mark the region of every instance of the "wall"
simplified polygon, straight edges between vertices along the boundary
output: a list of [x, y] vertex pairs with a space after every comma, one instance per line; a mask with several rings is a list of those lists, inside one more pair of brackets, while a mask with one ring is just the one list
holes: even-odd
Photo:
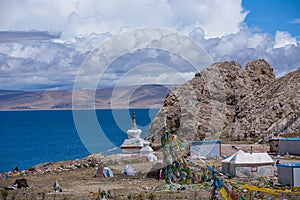
[[293, 168], [293, 178], [294, 182], [293, 185], [296, 186], [300, 186], [300, 168]]
[[231, 173], [229, 171], [229, 163], [222, 163], [222, 173], [227, 174]]
[[279, 145], [279, 150], [280, 154], [286, 154], [287, 152], [292, 155], [300, 155], [300, 140], [280, 140]]
[[244, 166], [235, 166], [235, 176], [242, 177], [255, 177], [270, 176], [274, 176], [274, 170], [273, 165], [269, 164], [270, 165], [256, 165], [248, 166], [250, 165]]
[[287, 185], [291, 185], [293, 184], [292, 181], [293, 168], [291, 167], [278, 166], [278, 181], [280, 184]]

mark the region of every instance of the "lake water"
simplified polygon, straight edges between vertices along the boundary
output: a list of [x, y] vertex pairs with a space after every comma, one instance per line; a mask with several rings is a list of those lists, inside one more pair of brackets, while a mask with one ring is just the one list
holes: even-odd
[[[148, 128], [153, 118], [157, 113], [159, 109], [118, 109], [108, 110], [95, 110], [97, 122], [99, 126], [105, 135], [97, 134], [93, 127], [95, 125], [89, 126], [89, 113], [95, 111], [80, 111], [80, 116], [82, 113], [84, 120], [83, 119], [84, 126], [75, 126], [73, 115], [72, 111], [68, 110], [50, 111], [0, 111], [0, 172], [5, 171], [9, 171], [17, 166], [21, 169], [26, 169], [32, 166], [40, 163], [64, 160], [70, 160], [83, 158], [94, 152], [90, 151], [100, 151], [107, 150], [113, 146], [120, 146], [127, 137], [126, 131], [131, 127], [131, 114], [134, 112], [137, 116], [137, 126], [142, 129], [144, 138], [148, 133]], [[84, 141], [85, 133], [95, 133], [90, 139], [88, 144]], [[96, 148], [90, 148], [91, 143]]]

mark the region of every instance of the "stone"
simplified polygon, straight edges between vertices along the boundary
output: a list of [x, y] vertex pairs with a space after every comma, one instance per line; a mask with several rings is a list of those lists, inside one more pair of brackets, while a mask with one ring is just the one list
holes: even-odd
[[29, 186], [27, 182], [27, 179], [23, 178], [21, 179], [16, 179], [13, 185], [14, 186], [17, 188], [28, 188]]

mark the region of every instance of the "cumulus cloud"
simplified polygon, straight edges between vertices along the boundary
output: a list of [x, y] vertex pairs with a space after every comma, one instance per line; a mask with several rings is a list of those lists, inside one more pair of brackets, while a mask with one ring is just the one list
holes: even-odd
[[[172, 69], [176, 69], [177, 73], [194, 72], [198, 71], [211, 64], [212, 60], [204, 49], [194, 41], [185, 36], [174, 31], [164, 29], [152, 28], [146, 28], [129, 31], [113, 37], [102, 44], [90, 54], [81, 67], [78, 74], [75, 86], [81, 88], [86, 88], [95, 89], [98, 79], [94, 74], [98, 74], [100, 79], [103, 74], [111, 73], [116, 74], [121, 77], [128, 73], [132, 69], [141, 65], [150, 64], [156, 64], [168, 66]], [[155, 69], [152, 70], [154, 71], [148, 74], [146, 69], [144, 73], [144, 77], [149, 75], [153, 81], [158, 79], [156, 78]], [[174, 83], [182, 83], [182, 81], [176, 82], [175, 76], [173, 79]], [[162, 72], [159, 76], [162, 82]], [[158, 84], [161, 82], [151, 82]], [[103, 85], [110, 83], [112, 82], [108, 82]], [[88, 79], [85, 77], [91, 77]], [[137, 84], [138, 80], [135, 81]]]
[[74, 77], [86, 54], [80, 53], [76, 49], [65, 44], [61, 44], [50, 41], [26, 41], [22, 42], [16, 42], [0, 43], [0, 56], [1, 60], [0, 65], [0, 83], [3, 89], [42, 89], [55, 87], [59, 87], [62, 89], [67, 88], [71, 88]]
[[203, 1], [193, 0], [188, 1], [182, 0], [171, 0], [167, 1], [163, 0], [146, 0], [142, 1], [130, 0], [125, 1], [121, 0], [78, 0], [74, 1], [62, 0], [43, 1], [21, 0], [13, 1], [1, 1], [0, 6], [1, 29], [10, 30], [47, 30], [61, 32], [64, 37], [83, 35], [88, 35], [91, 33], [102, 33], [109, 32], [114, 34], [120, 31], [121, 27], [130, 27], [134, 28], [141, 27], [161, 27], [174, 29], [183, 32], [187, 33], [197, 27], [202, 27], [205, 31], [205, 38], [218, 37], [233, 33], [237, 33], [247, 14], [243, 9], [241, 5], [241, 0], [229, 0], [225, 2], [217, 0], [201, 0]]
[[[22, 42], [6, 42], [0, 43], [0, 81], [1, 89], [72, 89], [76, 75], [83, 62], [93, 49], [114, 37], [112, 34], [107, 33], [105, 34], [92, 34], [88, 36], [77, 37], [66, 39], [61, 39], [57, 38], [49, 40], [26, 40]], [[168, 39], [156, 35], [157, 41], [152, 44], [163, 49], [139, 49], [122, 54], [107, 68], [100, 81], [99, 87], [109, 87], [118, 83], [119, 79], [127, 76], [127, 85], [146, 81], [154, 83], [181, 83], [192, 77], [196, 70], [184, 59], [174, 52], [184, 51], [191, 59], [200, 60], [193, 53], [193, 45], [183, 42], [184, 45], [174, 45], [174, 40], [170, 38]], [[278, 33], [276, 38], [266, 33], [257, 32], [253, 33], [246, 28], [241, 29], [238, 33], [232, 34], [218, 38], [205, 39], [203, 29], [197, 28], [189, 34], [189, 38], [192, 39], [205, 49], [214, 62], [229, 60], [236, 60], [245, 66], [248, 61], [262, 58], [267, 60], [274, 69], [277, 76], [281, 76], [292, 70], [296, 69], [300, 67], [300, 47], [298, 41], [290, 40], [291, 36], [287, 34]], [[117, 55], [117, 50], [127, 46], [125, 44], [134, 44], [140, 47], [138, 41], [145, 41], [145, 34], [140, 34], [140, 39], [129, 36], [125, 39], [113, 40], [109, 48], [113, 47], [110, 52]], [[88, 82], [96, 80], [100, 78], [91, 71], [90, 75], [82, 78]], [[168, 73], [164, 68], [158, 66], [167, 66], [173, 69], [176, 69], [176, 73]], [[281, 43], [280, 48], [277, 44], [285, 38], [289, 42]], [[173, 50], [173, 52], [162, 50], [167, 47]], [[97, 60], [106, 59], [100, 55]], [[133, 73], [133, 69], [139, 69]]]
[[277, 31], [275, 37], [275, 43], [274, 48], [279, 48], [284, 47], [288, 45], [293, 45], [297, 46], [297, 42], [296, 38], [292, 37], [288, 32], [281, 31]]
[[240, 63], [243, 67], [251, 60], [260, 59], [262, 58], [268, 61], [274, 69], [277, 76], [281, 76], [292, 70], [296, 69], [300, 67], [300, 59], [298, 55], [300, 51], [299, 42], [298, 42], [288, 34], [284, 33], [283, 36], [278, 37], [273, 37], [272, 35], [265, 33], [251, 33], [247, 28], [243, 28], [237, 33], [228, 35], [221, 38], [216, 38], [204, 40], [194, 35], [193, 38], [198, 41], [207, 49], [209, 54], [213, 57], [214, 61], [234, 60]]
[[[259, 31], [249, 30], [243, 22], [248, 13], [241, 7], [241, 0], [229, 0], [225, 2], [214, 0], [192, 0], [188, 1], [180, 0], [148, 0], [142, 1], [130, 0], [126, 1], [118, 0], [76, 0], [72, 1], [62, 0], [45, 1], [27, 0], [16, 0], [14, 1], [0, 1], [0, 69], [0, 89], [72, 89], [75, 78], [81, 65], [94, 49], [114, 38], [106, 48], [111, 49], [107, 54], [95, 56], [95, 61], [104, 60], [123, 52], [129, 46], [136, 50], [123, 54], [114, 61], [101, 77], [100, 87], [108, 87], [117, 84], [120, 79], [127, 77], [121, 84], [130, 84], [147, 82], [156, 83], [180, 83], [194, 76], [195, 69], [186, 62], [185, 57], [195, 61], [195, 65], [202, 68], [207, 67], [210, 60], [215, 61], [236, 60], [244, 66], [250, 60], [265, 58], [274, 68], [277, 76], [281, 76], [292, 70], [300, 67], [300, 49], [299, 42], [287, 32], [278, 31], [275, 36]], [[118, 34], [123, 34], [142, 27], [154, 27], [175, 30], [193, 40], [201, 46], [208, 52], [210, 59], [204, 61], [200, 59], [199, 48], [189, 40], [183, 40], [178, 46], [176, 34], [166, 37], [154, 31], [151, 39], [141, 31], [136, 35], [129, 35], [125, 38], [118, 38]], [[87, 82], [99, 79], [95, 73], [98, 65], [94, 65], [88, 76], [81, 77]], [[177, 71], [168, 73], [166, 66]], [[297, 24], [300, 19], [294, 19], [291, 23]], [[138, 50], [145, 47], [151, 49]], [[183, 58], [180, 52], [184, 52]], [[145, 41], [149, 42], [146, 46]]]

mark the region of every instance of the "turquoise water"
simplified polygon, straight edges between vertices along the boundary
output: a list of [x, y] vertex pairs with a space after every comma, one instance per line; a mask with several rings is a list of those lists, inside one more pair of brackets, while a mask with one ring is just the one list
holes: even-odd
[[[34, 165], [45, 162], [51, 162], [63, 160], [70, 160], [83, 158], [90, 154], [89, 149], [83, 143], [74, 123], [72, 111], [0, 111], [0, 172], [5, 171], [9, 171], [17, 166], [21, 169], [27, 169]], [[137, 123], [143, 132], [143, 138], [148, 132], [148, 127], [152, 119], [158, 111], [158, 109], [118, 109], [116, 110], [97, 110], [96, 113], [99, 124], [108, 139], [116, 146], [120, 146], [125, 138], [127, 138], [126, 132], [131, 126], [131, 120], [130, 116], [134, 111], [137, 116]], [[106, 142], [104, 139], [102, 144], [92, 144], [100, 147], [101, 150], [105, 149]], [[83, 113], [90, 111], [79, 111]], [[106, 147], [111, 148], [111, 145]]]

